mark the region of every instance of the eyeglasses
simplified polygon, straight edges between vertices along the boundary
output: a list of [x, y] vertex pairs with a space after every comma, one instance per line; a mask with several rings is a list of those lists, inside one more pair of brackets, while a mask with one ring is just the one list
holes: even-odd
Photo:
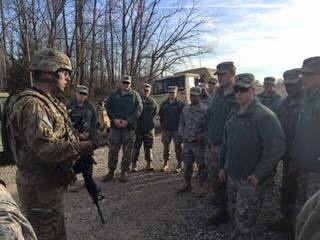
[[237, 93], [243, 93], [248, 92], [249, 88], [247, 88], [239, 86], [235, 86], [234, 88], [234, 92]]
[[130, 83], [130, 82], [123, 81], [122, 84], [127, 85], [131, 84]]

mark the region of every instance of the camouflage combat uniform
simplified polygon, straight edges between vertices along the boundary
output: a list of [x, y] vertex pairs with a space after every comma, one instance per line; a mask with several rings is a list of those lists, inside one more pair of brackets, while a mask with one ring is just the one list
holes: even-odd
[[[230, 239], [247, 240], [255, 240], [259, 238], [256, 235], [256, 224], [261, 209], [265, 187], [265, 181], [274, 175], [278, 163], [285, 151], [285, 137], [277, 117], [272, 111], [265, 107], [255, 99], [243, 112], [239, 112], [239, 107], [235, 108], [230, 114], [225, 124], [223, 142], [221, 152], [220, 169], [225, 169], [228, 175], [228, 195], [230, 212], [235, 222], [235, 226]], [[253, 174], [259, 181], [259, 187], [254, 186], [247, 178]], [[239, 74], [236, 80], [236, 85], [244, 84], [237, 80], [240, 76], [245, 74]], [[254, 77], [250, 74], [249, 82], [254, 83]]]
[[[207, 177], [207, 171], [204, 158], [205, 150], [205, 145], [203, 144], [205, 125], [205, 111], [200, 104], [193, 105], [188, 105], [183, 108], [181, 115], [179, 127], [179, 133], [182, 137], [183, 141], [183, 147], [182, 151], [185, 170], [184, 175], [185, 180], [188, 184], [191, 180], [193, 172], [193, 165], [196, 161], [198, 168], [199, 185], [203, 185]], [[198, 137], [202, 140], [199, 142]]]
[[[302, 88], [299, 93], [295, 96], [289, 96], [285, 98], [280, 106], [278, 113], [279, 118], [281, 125], [286, 137], [286, 152], [283, 158], [283, 169], [281, 193], [280, 209], [282, 214], [290, 218], [294, 216], [295, 205], [297, 186], [297, 170], [294, 168], [292, 160], [289, 154], [291, 149], [296, 125], [299, 113], [301, 109], [304, 94]], [[289, 70], [284, 73], [285, 84], [291, 84], [292, 81], [298, 78], [297, 74], [299, 74], [300, 70], [293, 76], [290, 78], [289, 74], [292, 75], [294, 70]]]
[[10, 195], [5, 188], [5, 187], [0, 184], [0, 240], [37, 240], [35, 233], [31, 225], [28, 221], [22, 214], [19, 209], [18, 206]]
[[159, 110], [161, 129], [162, 127], [162, 135], [161, 140], [163, 144], [163, 159], [165, 163], [169, 161], [170, 144], [172, 139], [174, 143], [176, 156], [178, 163], [182, 163], [182, 140], [179, 134], [178, 129], [180, 117], [183, 108], [185, 104], [181, 100], [177, 99], [171, 103], [168, 99], [162, 103]]
[[[298, 171], [298, 184], [296, 208], [296, 213], [298, 213], [305, 202], [320, 189], [320, 150], [319, 146], [320, 138], [320, 130], [319, 126], [320, 118], [320, 87], [313, 87], [312, 89], [308, 88], [305, 88], [305, 94], [302, 105], [302, 108], [299, 114], [295, 130], [294, 138], [290, 152], [290, 157], [292, 158], [294, 165]], [[304, 82], [304, 73], [308, 79], [308, 74], [318, 74], [320, 71], [320, 57], [312, 57], [304, 60], [301, 70], [302, 76], [302, 82]], [[312, 76], [317, 78], [317, 75]], [[320, 81], [320, 79], [316, 80]]]
[[154, 139], [154, 118], [158, 113], [159, 109], [158, 105], [155, 100], [151, 97], [146, 98], [142, 97], [143, 108], [142, 112], [140, 116], [137, 120], [136, 139], [134, 145], [133, 154], [133, 158], [132, 162], [135, 163], [138, 161], [139, 153], [143, 142], [143, 146], [144, 144], [145, 160], [150, 163], [153, 159], [152, 154], [152, 150]]
[[[110, 96], [107, 102], [106, 109], [111, 120], [111, 129], [109, 137], [110, 146], [109, 144], [108, 164], [109, 170], [113, 171], [116, 169], [118, 160], [118, 154], [121, 147], [122, 146], [123, 155], [121, 164], [121, 168], [122, 172], [128, 172], [131, 161], [133, 147], [135, 140], [135, 130], [137, 126], [137, 119], [141, 114], [143, 106], [142, 105], [142, 101], [140, 95], [135, 91], [131, 89], [126, 94], [122, 95], [120, 87], [114, 91]], [[122, 119], [128, 121], [128, 126], [125, 128], [120, 128], [116, 127], [114, 123], [114, 119]]]
[[219, 170], [219, 166], [220, 152], [222, 140], [223, 132], [223, 128], [227, 117], [230, 112], [236, 105], [234, 91], [224, 96], [223, 88], [218, 88], [213, 99], [212, 100], [206, 114], [207, 130], [206, 132], [207, 136], [207, 140], [205, 154], [206, 164], [208, 168], [208, 177], [210, 185], [213, 190], [215, 200], [220, 206], [225, 207], [227, 206], [227, 188], [226, 183], [221, 182], [218, 177]]
[[[49, 96], [36, 89], [30, 89], [12, 96], [7, 105], [7, 126], [9, 138], [9, 142], [17, 165], [17, 187], [20, 200], [24, 211], [28, 219], [31, 223], [37, 235], [40, 240], [47, 240], [66, 239], [64, 220], [64, 205], [63, 200], [65, 191], [67, 186], [74, 177], [72, 169], [72, 163], [79, 158], [82, 151], [78, 136], [73, 129], [64, 104], [54, 97]], [[41, 209], [41, 211], [36, 211], [33, 209]]]

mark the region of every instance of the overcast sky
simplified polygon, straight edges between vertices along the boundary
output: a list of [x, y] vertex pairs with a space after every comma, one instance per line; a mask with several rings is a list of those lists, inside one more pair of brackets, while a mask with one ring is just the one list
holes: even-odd
[[[320, 56], [320, 29], [319, 25], [320, 21], [320, 0], [242, 0], [197, 0], [197, 8], [206, 14], [210, 18], [202, 28], [208, 32], [200, 36], [205, 43], [213, 48], [215, 53], [209, 56], [203, 56], [194, 60], [191, 67], [199, 67], [201, 62], [201, 67], [210, 67], [215, 68], [216, 64], [222, 61], [232, 60], [237, 64], [238, 73], [249, 72], [253, 73], [257, 79], [261, 80], [266, 76], [274, 76], [279, 79], [285, 70], [301, 66], [304, 59], [311, 56]], [[190, 2], [185, 1], [185, 7], [189, 6]]]

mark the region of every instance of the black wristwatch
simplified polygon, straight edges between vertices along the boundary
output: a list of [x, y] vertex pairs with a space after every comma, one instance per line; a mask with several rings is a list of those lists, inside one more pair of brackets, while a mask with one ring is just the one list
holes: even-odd
[[5, 187], [6, 187], [6, 183], [2, 180], [0, 178], [0, 184], [1, 184]]

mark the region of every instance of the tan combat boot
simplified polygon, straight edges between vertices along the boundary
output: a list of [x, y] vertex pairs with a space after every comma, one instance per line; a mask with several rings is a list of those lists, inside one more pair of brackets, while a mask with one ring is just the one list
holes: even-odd
[[179, 194], [185, 193], [187, 192], [191, 192], [192, 188], [191, 187], [191, 183], [190, 181], [186, 181], [184, 185], [183, 184], [182, 188], [178, 189], [176, 193]]
[[128, 181], [127, 174], [127, 172], [126, 171], [122, 171], [120, 176], [119, 181], [122, 183], [124, 183]]
[[154, 171], [154, 168], [152, 166], [150, 161], [148, 161], [146, 166], [146, 170], [149, 171]]
[[163, 167], [162, 166], [161, 171], [165, 172], [169, 170], [169, 166], [168, 161], [165, 161]]
[[132, 163], [131, 171], [129, 172], [137, 172], [137, 166], [136, 162], [132, 162]]
[[108, 174], [102, 179], [102, 182], [107, 182], [113, 179], [114, 177], [114, 170], [109, 170]]

